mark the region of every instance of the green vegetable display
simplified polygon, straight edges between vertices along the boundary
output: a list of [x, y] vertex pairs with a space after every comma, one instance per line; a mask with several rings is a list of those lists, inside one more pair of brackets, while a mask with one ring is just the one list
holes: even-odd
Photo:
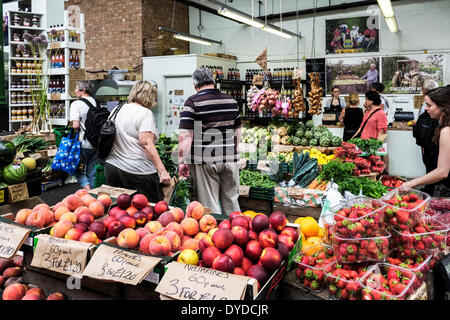
[[318, 181], [329, 181], [333, 180], [334, 182], [338, 184], [347, 178], [352, 176], [352, 172], [356, 167], [354, 163], [350, 162], [344, 162], [339, 159], [333, 159], [327, 164], [322, 167], [322, 170], [318, 177]]
[[376, 155], [377, 150], [382, 147], [383, 143], [383, 141], [372, 138], [368, 139], [355, 138], [350, 140], [347, 142], [355, 145], [362, 151], [366, 153], [368, 153], [368, 155]]
[[318, 162], [317, 159], [311, 158], [309, 156], [309, 152], [303, 153], [302, 151], [299, 155], [297, 152], [294, 152], [293, 163], [294, 169], [294, 173], [292, 179], [294, 181], [302, 188], [306, 188], [319, 174]]
[[241, 170], [240, 173], [240, 185], [244, 186], [257, 187], [269, 188], [273, 188], [277, 186], [277, 182], [273, 181], [268, 175], [264, 175], [260, 173], [255, 171], [245, 170]]
[[189, 182], [185, 179], [182, 179], [177, 182], [176, 186], [169, 203], [170, 206], [181, 208], [184, 212], [190, 202], [191, 195], [190, 192], [190, 186]]
[[177, 165], [173, 162], [172, 157], [172, 153], [176, 148], [178, 144], [178, 141], [171, 138], [161, 133], [158, 143], [156, 144], [156, 148], [161, 159], [166, 169], [170, 176], [176, 175], [177, 169]]
[[49, 142], [40, 137], [35, 137], [23, 135], [19, 135], [13, 139], [13, 142], [17, 149], [17, 152], [28, 153], [34, 153], [41, 150], [44, 150], [48, 148], [50, 144]]
[[339, 192], [343, 193], [346, 191], [348, 191], [355, 195], [359, 195], [360, 191], [361, 191], [363, 195], [373, 198], [378, 199], [382, 197], [389, 189], [379, 181], [371, 180], [367, 178], [357, 177], [348, 177], [339, 183], [338, 182], [339, 188]]

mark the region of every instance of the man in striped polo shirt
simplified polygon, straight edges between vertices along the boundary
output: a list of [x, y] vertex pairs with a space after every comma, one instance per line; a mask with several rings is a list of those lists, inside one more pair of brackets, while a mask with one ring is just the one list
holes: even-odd
[[217, 89], [211, 71], [206, 68], [199, 68], [193, 74], [193, 82], [197, 93], [186, 100], [181, 116], [179, 130], [179, 150], [178, 159], [180, 176], [191, 176], [193, 182], [194, 196], [203, 205], [211, 209], [213, 213], [224, 214], [228, 215], [233, 212], [240, 210], [238, 199], [239, 191], [238, 145], [241, 137], [241, 121], [239, 108], [235, 100], [230, 96], [222, 93]]

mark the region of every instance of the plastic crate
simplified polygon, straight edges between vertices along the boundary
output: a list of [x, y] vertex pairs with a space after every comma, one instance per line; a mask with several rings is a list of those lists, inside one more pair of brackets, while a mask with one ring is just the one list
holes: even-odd
[[[402, 264], [401, 266], [412, 271], [416, 274], [416, 280], [414, 284], [414, 289], [418, 289], [425, 280], [426, 276], [426, 272], [430, 270], [430, 264], [432, 257], [433, 259], [433, 254], [430, 254], [424, 251], [420, 252], [416, 258], [412, 259], [406, 256], [404, 253], [397, 249], [393, 249], [389, 254], [389, 256], [387, 259], [389, 263], [394, 265], [398, 265]], [[410, 262], [415, 264], [415, 267], [408, 268], [406, 265], [407, 260], [411, 260]]]
[[105, 167], [101, 165], [97, 165], [95, 166], [96, 172], [94, 187], [96, 188], [99, 187], [105, 183], [104, 168]]
[[254, 198], [256, 199], [273, 201], [274, 199], [274, 188], [253, 187], [252, 187], [250, 187], [249, 196], [250, 198]]
[[58, 148], [61, 141], [62, 137], [66, 136], [69, 132], [70, 134], [70, 130], [74, 128], [68, 127], [60, 127], [58, 128], [54, 128], [53, 131], [55, 135], [55, 143]]

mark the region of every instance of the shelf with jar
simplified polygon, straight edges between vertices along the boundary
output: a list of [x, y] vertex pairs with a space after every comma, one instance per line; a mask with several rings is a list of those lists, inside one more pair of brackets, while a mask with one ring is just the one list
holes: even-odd
[[44, 24], [42, 20], [43, 14], [41, 13], [36, 13], [21, 11], [17, 11], [9, 10], [9, 19], [10, 23], [9, 28], [14, 29], [28, 28], [33, 29], [43, 29], [42, 27]]

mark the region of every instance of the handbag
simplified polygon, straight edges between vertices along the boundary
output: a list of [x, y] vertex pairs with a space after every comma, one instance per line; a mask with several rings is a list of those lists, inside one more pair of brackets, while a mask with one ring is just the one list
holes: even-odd
[[57, 170], [64, 171], [70, 175], [74, 175], [78, 167], [80, 161], [81, 151], [81, 143], [78, 139], [79, 135], [78, 130], [74, 137], [73, 135], [74, 133], [72, 128], [68, 137], [63, 137], [57, 151], [52, 163], [52, 169]]
[[113, 146], [115, 138], [116, 132], [115, 120], [118, 113], [124, 104], [124, 103], [118, 105], [106, 122], [102, 125], [98, 142], [97, 150], [98, 156], [101, 160], [105, 160], [109, 154]]
[[358, 135], [355, 136], [355, 138], [360, 138], [363, 131], [367, 123], [372, 116], [379, 111], [383, 111], [380, 109], [377, 110], [371, 114], [369, 116], [364, 123], [359, 132]]

